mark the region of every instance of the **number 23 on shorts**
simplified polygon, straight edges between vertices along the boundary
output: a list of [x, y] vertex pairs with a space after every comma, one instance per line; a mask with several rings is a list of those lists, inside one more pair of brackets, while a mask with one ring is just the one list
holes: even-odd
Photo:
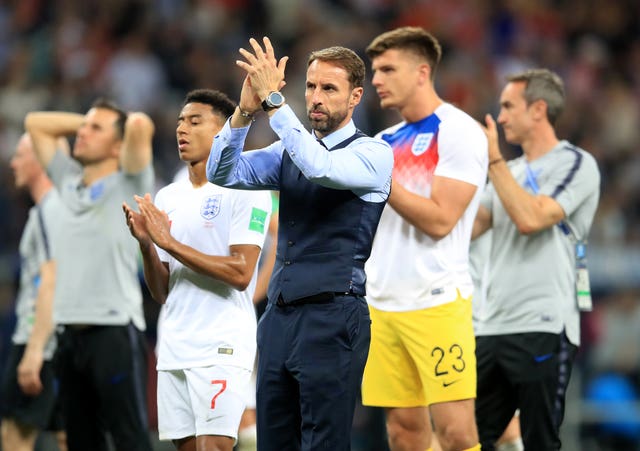
[[[463, 372], [466, 367], [466, 364], [463, 349], [459, 344], [455, 343], [446, 349], [437, 346], [432, 349], [431, 356], [435, 361], [434, 370], [434, 375], [437, 377], [455, 377], [455, 375]], [[444, 384], [448, 384], [446, 380]]]

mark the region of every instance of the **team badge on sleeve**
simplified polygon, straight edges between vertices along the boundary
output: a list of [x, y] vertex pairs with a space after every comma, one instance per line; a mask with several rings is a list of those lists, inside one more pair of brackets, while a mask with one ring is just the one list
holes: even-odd
[[411, 148], [411, 152], [416, 156], [418, 156], [422, 154], [428, 150], [434, 135], [434, 133], [420, 133], [416, 135]]
[[266, 220], [267, 216], [267, 212], [258, 208], [252, 208], [251, 217], [249, 225], [249, 230], [255, 231], [260, 233], [264, 233]]
[[200, 212], [201, 216], [207, 220], [210, 220], [217, 216], [220, 210], [220, 207], [222, 195], [217, 193], [216, 195], [208, 196], [203, 199], [201, 206]]

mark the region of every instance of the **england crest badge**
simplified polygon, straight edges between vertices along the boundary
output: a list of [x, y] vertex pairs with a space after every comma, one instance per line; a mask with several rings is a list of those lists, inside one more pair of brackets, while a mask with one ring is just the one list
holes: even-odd
[[201, 205], [200, 213], [203, 218], [207, 220], [210, 220], [217, 216], [220, 210], [220, 207], [222, 195], [217, 193], [216, 195], [208, 196], [203, 199]]
[[421, 133], [417, 134], [414, 140], [411, 148], [411, 152], [416, 156], [418, 156], [424, 153], [428, 150], [434, 135], [434, 133]]

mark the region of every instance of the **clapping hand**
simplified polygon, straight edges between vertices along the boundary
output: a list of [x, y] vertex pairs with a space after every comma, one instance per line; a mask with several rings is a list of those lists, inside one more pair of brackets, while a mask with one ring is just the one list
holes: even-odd
[[285, 86], [285, 69], [288, 58], [286, 55], [277, 61], [275, 56], [273, 47], [268, 37], [263, 37], [264, 50], [257, 40], [252, 37], [249, 41], [254, 53], [242, 48], [239, 51], [246, 61], [237, 60], [236, 64], [247, 72], [243, 85], [239, 105], [241, 110], [252, 113], [260, 110], [262, 99], [266, 98], [269, 93], [273, 91], [278, 91]]
[[144, 220], [146, 231], [150, 239], [158, 246], [165, 250], [173, 240], [170, 231], [170, 224], [168, 216], [165, 212], [158, 209], [152, 202], [150, 194], [146, 193], [144, 197], [134, 195], [134, 199], [137, 203], [140, 211], [140, 215]]
[[141, 246], [148, 246], [152, 244], [151, 240], [147, 231], [144, 217], [139, 213], [134, 210], [125, 202], [123, 201], [122, 208], [125, 215], [126, 223], [132, 236], [137, 239]]

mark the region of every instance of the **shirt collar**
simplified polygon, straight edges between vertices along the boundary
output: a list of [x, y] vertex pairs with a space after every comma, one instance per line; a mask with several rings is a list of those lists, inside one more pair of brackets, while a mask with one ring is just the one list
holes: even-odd
[[[327, 148], [330, 149], [342, 142], [351, 136], [356, 133], [356, 129], [355, 125], [351, 119], [347, 125], [324, 137], [322, 141]], [[314, 131], [313, 136], [317, 139]]]

